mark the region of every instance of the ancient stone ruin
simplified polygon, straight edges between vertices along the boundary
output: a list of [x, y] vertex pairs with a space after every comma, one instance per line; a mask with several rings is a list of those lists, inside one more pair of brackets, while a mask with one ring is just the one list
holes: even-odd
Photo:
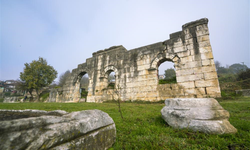
[[[114, 46], [107, 49], [95, 52], [92, 57], [87, 59], [85, 63], [79, 64], [77, 68], [72, 70], [71, 76], [67, 79], [66, 83], [62, 88], [51, 91], [49, 102], [78, 102], [80, 98], [80, 80], [83, 75], [87, 73], [89, 77], [88, 93], [86, 102], [100, 102], [114, 98], [112, 93], [116, 90], [116, 93], [120, 93], [115, 97], [121, 99], [122, 101], [131, 100], [139, 100], [154, 101], [163, 100], [169, 98], [193, 98], [216, 97], [220, 97], [221, 95], [218, 79], [209, 38], [208, 19], [205, 18], [182, 25], [182, 31], [170, 34], [170, 39], [165, 41], [133, 49], [128, 51], [127, 49], [122, 46]], [[170, 61], [174, 63], [177, 83], [175, 84], [158, 84], [158, 66], [165, 61]], [[115, 72], [115, 89], [108, 88], [108, 76], [111, 71]]]
[[44, 149], [51, 149], [55, 150], [70, 149], [107, 149], [111, 147], [114, 143], [116, 139], [116, 130], [114, 122], [112, 118], [106, 113], [102, 111], [98, 110], [88, 110], [76, 112], [68, 113], [64, 111], [60, 110], [47, 112], [48, 111], [34, 110], [0, 110], [0, 142], [1, 140], [0, 149], [3, 150], [14, 150], [25, 149], [29, 150]]

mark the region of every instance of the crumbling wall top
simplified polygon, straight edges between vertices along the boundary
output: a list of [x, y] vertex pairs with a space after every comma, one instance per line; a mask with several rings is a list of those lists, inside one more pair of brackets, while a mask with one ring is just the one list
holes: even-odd
[[100, 50], [91, 54], [94, 56], [97, 54], [100, 54], [106, 52], [108, 52], [112, 50], [119, 51], [120, 50], [127, 51], [126, 48], [125, 48], [121, 45], [117, 46], [113, 46], [109, 48], [102, 50]]
[[208, 23], [208, 19], [207, 18], [203, 18], [201, 19], [187, 23], [182, 26], [183, 31], [184, 29], [189, 27], [193, 27], [203, 24], [207, 24]]

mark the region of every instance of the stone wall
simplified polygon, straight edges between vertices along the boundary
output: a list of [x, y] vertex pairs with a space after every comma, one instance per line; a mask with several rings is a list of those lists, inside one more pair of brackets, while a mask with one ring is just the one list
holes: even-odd
[[[60, 89], [54, 90], [56, 100], [52, 99], [49, 101], [78, 102], [80, 98], [80, 80], [83, 75], [88, 73], [89, 79], [87, 102], [101, 102], [109, 99], [113, 96], [108, 88], [108, 76], [111, 71], [114, 71], [116, 76], [115, 84], [118, 95], [119, 98], [124, 101], [129, 100], [137, 100], [156, 101], [174, 97], [185, 98], [220, 97], [221, 94], [213, 57], [212, 50], [209, 38], [208, 19], [204, 18], [202, 19], [182, 25], [182, 31], [170, 34], [170, 39], [165, 41], [145, 46], [127, 51], [123, 46], [114, 46], [107, 49], [98, 51], [94, 53], [92, 58], [87, 59], [85, 63], [79, 64], [77, 68], [72, 70], [72, 74], [67, 80], [65, 85]], [[165, 61], [170, 61], [174, 63], [176, 74], [177, 84], [158, 84], [158, 66]]]
[[243, 96], [250, 97], [250, 89], [243, 89], [241, 90], [236, 90], [236, 94], [242, 94]]

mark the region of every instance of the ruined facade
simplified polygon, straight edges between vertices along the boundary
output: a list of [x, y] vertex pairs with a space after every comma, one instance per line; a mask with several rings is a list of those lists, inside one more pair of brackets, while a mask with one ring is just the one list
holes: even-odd
[[[80, 80], [83, 75], [87, 73], [89, 77], [89, 82], [87, 102], [101, 102], [106, 100], [110, 100], [114, 98], [119, 98], [124, 101], [129, 100], [141, 100], [152, 101], [163, 100], [169, 98], [185, 98], [220, 97], [221, 94], [213, 57], [212, 50], [209, 38], [208, 19], [205, 18], [182, 25], [182, 31], [170, 34], [170, 39], [165, 41], [130, 50], [129, 51], [122, 46], [115, 46], [108, 49], [98, 51], [93, 54], [92, 58], [87, 59], [85, 63], [79, 64], [77, 68], [72, 70], [72, 74], [67, 80], [64, 86], [51, 92], [49, 101], [56, 102], [78, 102], [80, 98]], [[175, 84], [158, 84], [158, 66], [165, 61], [170, 61], [174, 63], [177, 83]], [[111, 89], [107, 88], [108, 84], [108, 74], [113, 71], [115, 72], [115, 89]]]

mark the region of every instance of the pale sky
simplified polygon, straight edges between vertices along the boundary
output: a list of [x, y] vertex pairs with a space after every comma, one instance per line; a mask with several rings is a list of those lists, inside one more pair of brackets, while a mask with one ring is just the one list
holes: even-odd
[[162, 41], [169, 39], [169, 34], [179, 31], [181, 31], [183, 24], [200, 19], [205, 17], [209, 19], [210, 40], [213, 51], [214, 59], [220, 61], [223, 66], [244, 62], [250, 68], [250, 23], [249, 0], [146, 0], [45, 0], [0, 0], [0, 80], [18, 79], [24, 67], [24, 63], [29, 63], [41, 57], [45, 58], [58, 72], [58, 76], [66, 71], [76, 68], [78, 64], [84, 63], [86, 59], [92, 57], [92, 53], [116, 45], [122, 45], [128, 50]]

